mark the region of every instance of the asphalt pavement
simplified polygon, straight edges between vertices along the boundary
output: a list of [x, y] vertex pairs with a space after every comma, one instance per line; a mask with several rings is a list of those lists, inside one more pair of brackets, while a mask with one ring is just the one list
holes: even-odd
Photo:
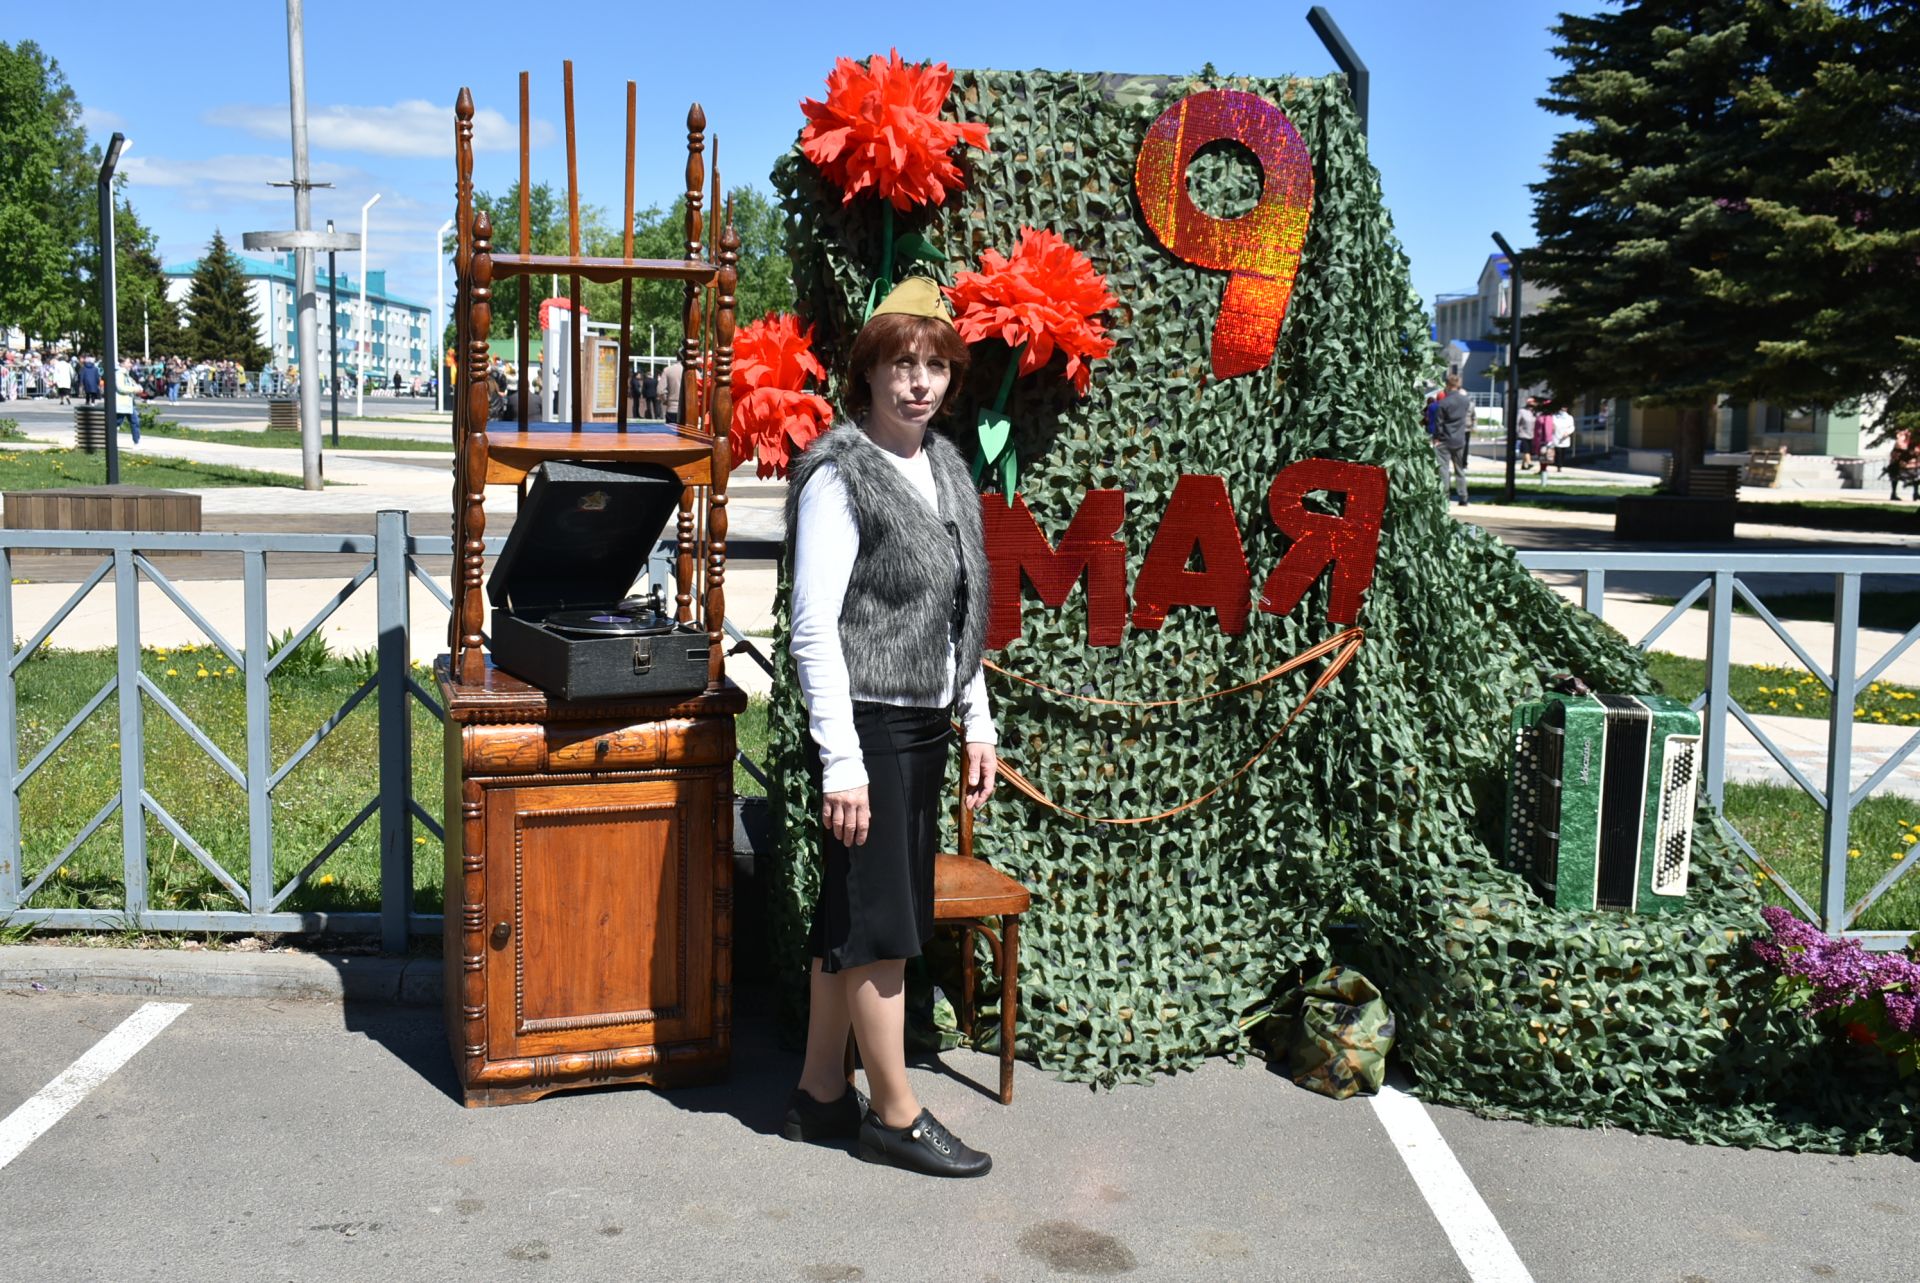
[[[437, 1008], [303, 1001], [197, 999], [0, 1170], [8, 1278], [62, 1280], [586, 1279], [593, 1278], [1000, 1281], [1101, 1277], [1167, 1280], [1617, 1280], [1706, 1283], [1832, 1278], [1874, 1283], [1909, 1279], [1920, 1222], [1920, 1164], [1897, 1156], [1842, 1157], [1719, 1149], [1618, 1133], [1536, 1128], [1407, 1103], [1436, 1129], [1411, 1152], [1369, 1100], [1326, 1101], [1250, 1060], [1104, 1092], [1058, 1081], [1022, 1063], [1011, 1107], [992, 1098], [993, 1058], [956, 1050], [911, 1069], [922, 1102], [996, 1164], [983, 1180], [942, 1183], [860, 1163], [840, 1146], [788, 1143], [774, 1129], [799, 1058], [774, 1044], [764, 993], [742, 990], [731, 1081], [663, 1093], [634, 1087], [557, 1094], [532, 1104], [470, 1111], [459, 1103]], [[0, 1118], [9, 1117], [148, 1000], [31, 990], [0, 994]], [[1458, 1180], [1424, 1185], [1438, 1159], [1457, 1160]], [[1475, 1238], [1462, 1208], [1477, 1202], [1485, 1218]]]

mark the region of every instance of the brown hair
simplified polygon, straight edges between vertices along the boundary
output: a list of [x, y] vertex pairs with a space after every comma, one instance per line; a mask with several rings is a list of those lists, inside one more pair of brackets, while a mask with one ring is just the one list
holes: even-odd
[[906, 354], [942, 357], [949, 363], [952, 379], [936, 415], [945, 415], [966, 376], [970, 358], [969, 347], [952, 325], [944, 320], [911, 314], [889, 313], [872, 317], [859, 332], [848, 355], [845, 388], [841, 399], [846, 413], [857, 422], [871, 406], [871, 389], [866, 376], [875, 364]]

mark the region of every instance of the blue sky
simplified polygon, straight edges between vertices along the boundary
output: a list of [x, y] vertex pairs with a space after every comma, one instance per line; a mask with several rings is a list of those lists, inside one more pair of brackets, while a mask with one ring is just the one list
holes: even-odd
[[[638, 204], [666, 203], [678, 189], [686, 104], [700, 99], [720, 140], [724, 180], [759, 185], [800, 128], [799, 99], [819, 95], [834, 58], [887, 50], [962, 66], [1181, 74], [1211, 62], [1226, 74], [1326, 74], [1336, 68], [1304, 19], [1308, 6], [1242, 3], [989, 5], [769, 4], [638, 6], [583, 2], [549, 6], [481, 0], [450, 4], [306, 0], [306, 63], [313, 177], [337, 186], [315, 194], [315, 221], [357, 230], [360, 206], [373, 193], [370, 267], [387, 270], [392, 287], [424, 301], [434, 293], [434, 231], [452, 212], [451, 103], [465, 84], [481, 109], [477, 185], [501, 191], [514, 179], [518, 71], [533, 73], [536, 178], [564, 184], [560, 63], [574, 59], [583, 199], [618, 211], [623, 184], [624, 81], [639, 81]], [[292, 196], [265, 184], [289, 176], [285, 8], [272, 0], [199, 0], [166, 16], [150, 5], [105, 0], [84, 23], [41, 6], [8, 6], [0, 40], [36, 39], [62, 64], [98, 140], [119, 128], [134, 142], [125, 166], [137, 212], [158, 234], [167, 261], [196, 256], [216, 225], [227, 233], [292, 226]], [[1561, 9], [1597, 10], [1596, 0], [1335, 3], [1330, 10], [1372, 72], [1371, 150], [1421, 295], [1472, 287], [1496, 229], [1519, 247], [1532, 242], [1530, 192], [1559, 123], [1534, 103], [1557, 68], [1548, 28]]]

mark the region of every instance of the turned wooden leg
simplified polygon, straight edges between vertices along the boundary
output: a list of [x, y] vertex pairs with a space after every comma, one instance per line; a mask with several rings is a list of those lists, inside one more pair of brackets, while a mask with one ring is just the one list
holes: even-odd
[[970, 1041], [975, 1037], [976, 963], [974, 948], [974, 929], [971, 924], [961, 923], [962, 947], [962, 986], [960, 1019], [961, 1027]]
[[1019, 915], [1004, 915], [1002, 919], [1003, 931], [999, 953], [1001, 1020], [1001, 1072], [1000, 1097], [1002, 1105], [1011, 1104], [1013, 1088], [1015, 1021], [1017, 1001], [1018, 947]]

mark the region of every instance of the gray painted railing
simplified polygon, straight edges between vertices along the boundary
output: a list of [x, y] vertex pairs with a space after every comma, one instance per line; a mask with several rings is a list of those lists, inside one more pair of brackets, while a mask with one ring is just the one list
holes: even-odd
[[[0, 922], [57, 928], [375, 933], [389, 950], [403, 950], [408, 936], [439, 931], [441, 915], [412, 912], [415, 826], [439, 839], [441, 822], [412, 795], [411, 703], [444, 714], [410, 668], [409, 580], [418, 580], [446, 610], [449, 596], [419, 564], [419, 557], [452, 555], [451, 537], [411, 535], [404, 512], [382, 512], [373, 535], [0, 531], [0, 637], [8, 643], [0, 674]], [[1656, 573], [1700, 577], [1639, 644], [1648, 647], [1703, 596], [1709, 613], [1708, 687], [1699, 700], [1707, 743], [1704, 782], [1716, 812], [1723, 808], [1728, 720], [1737, 718], [1824, 809], [1823, 870], [1817, 911], [1729, 824], [1725, 831], [1746, 857], [1771, 875], [1808, 919], [1879, 948], [1904, 944], [1906, 932], [1855, 930], [1853, 923], [1920, 859], [1920, 844], [1853, 905], [1846, 902], [1846, 850], [1850, 814], [1920, 743], [1919, 732], [1857, 788], [1850, 778], [1853, 698], [1920, 637], [1918, 624], [1864, 674], [1856, 672], [1861, 575], [1902, 576], [1920, 586], [1920, 556], [1746, 555], [1646, 553], [1521, 553], [1528, 569], [1584, 576], [1583, 605], [1604, 616], [1608, 573]], [[272, 792], [363, 700], [375, 698], [379, 727], [379, 767], [372, 794], [349, 822], [276, 886], [272, 825]], [[1832, 694], [1828, 759], [1822, 785], [1808, 779], [1728, 693], [1732, 616], [1735, 597], [1745, 600]], [[268, 682], [278, 666], [371, 580], [377, 600], [374, 673], [283, 762], [272, 762]], [[247, 712], [244, 763], [234, 762], [141, 671], [140, 580], [152, 583], [224, 654], [243, 679]], [[116, 672], [24, 767], [19, 756], [17, 671], [88, 594], [110, 577], [116, 599]], [[147, 824], [122, 823], [123, 905], [115, 908], [33, 908], [31, 901], [63, 864], [114, 814], [155, 819], [242, 907], [234, 910], [165, 910], [148, 904]], [[23, 874], [21, 789], [76, 731], [111, 700], [115, 703], [121, 766], [116, 793], [29, 882]], [[245, 885], [189, 833], [146, 788], [143, 694], [246, 793], [249, 837]], [[278, 650], [271, 649], [267, 625], [267, 557], [276, 554], [352, 554], [368, 559]], [[1810, 656], [1741, 580], [1743, 574], [1832, 575], [1835, 585], [1835, 638], [1830, 672]], [[283, 906], [344, 843], [369, 822], [380, 834], [381, 906], [378, 912], [291, 911]], [[213, 627], [145, 553], [163, 551], [240, 554], [245, 630], [238, 646]], [[52, 549], [98, 553], [101, 559], [44, 626], [15, 649], [12, 572], [15, 553]], [[776, 544], [734, 542], [729, 554], [740, 560], [772, 557]], [[665, 583], [671, 561], [664, 544], [650, 561], [649, 577]], [[768, 666], [729, 620], [735, 652]], [[765, 783], [758, 765], [742, 760]]]
[[[1635, 644], [1645, 651], [1703, 597], [1709, 617], [1705, 691], [1693, 704], [1702, 714], [1705, 759], [1702, 780], [1723, 832], [1741, 853], [1775, 883], [1801, 914], [1831, 934], [1856, 937], [1868, 948], [1903, 948], [1920, 922], [1901, 930], [1861, 930], [1853, 924], [1920, 860], [1918, 843], [1861, 897], [1849, 904], [1847, 882], [1851, 813], [1920, 746], [1918, 730], [1857, 787], [1851, 780], [1855, 699], [1920, 638], [1917, 622], [1862, 673], [1858, 668], [1859, 617], [1863, 575], [1899, 579], [1909, 590], [1920, 589], [1920, 555], [1524, 552], [1517, 557], [1532, 572], [1574, 573], [1582, 578], [1582, 605], [1604, 619], [1608, 573], [1666, 574], [1695, 580], [1662, 619]], [[1823, 811], [1820, 884], [1817, 910], [1724, 816], [1728, 730], [1736, 719]], [[1732, 696], [1729, 682], [1735, 599], [1743, 601], [1829, 693], [1828, 746], [1821, 780], [1811, 780]], [[1770, 574], [1831, 577], [1834, 593], [1831, 665], [1823, 666], [1768, 609], [1743, 578]]]

